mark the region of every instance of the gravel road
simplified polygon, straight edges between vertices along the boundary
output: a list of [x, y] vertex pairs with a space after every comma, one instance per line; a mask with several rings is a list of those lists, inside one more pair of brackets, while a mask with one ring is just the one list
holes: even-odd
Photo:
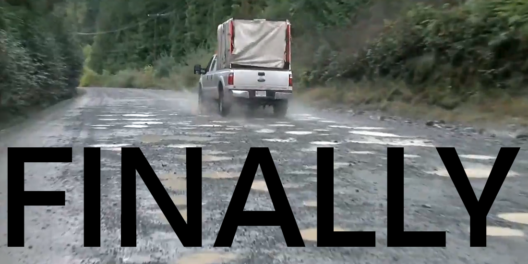
[[[286, 119], [273, 118], [266, 109], [249, 118], [236, 112], [230, 117], [223, 118], [216, 114], [200, 115], [197, 111], [197, 96], [190, 93], [154, 90], [91, 88], [83, 95], [50, 108], [34, 119], [0, 132], [0, 263], [40, 263], [61, 264], [90, 263], [150, 263], [191, 264], [246, 263], [270, 264], [275, 263], [335, 264], [342, 263], [526, 263], [528, 256], [528, 161], [524, 140], [496, 137], [460, 130], [448, 130], [413, 122], [354, 113], [319, 110], [293, 103]], [[120, 191], [121, 147], [139, 146], [181, 212], [185, 215], [185, 147], [203, 147], [203, 248], [185, 248], [181, 244], [142, 181], [137, 180], [138, 232], [138, 246], [134, 248], [120, 248]], [[231, 248], [212, 248], [250, 147], [269, 147], [306, 246], [302, 248], [287, 248], [280, 227], [239, 227]], [[25, 207], [25, 248], [7, 248], [7, 147], [73, 146], [73, 163], [25, 164], [25, 190], [66, 190], [66, 207]], [[478, 198], [500, 147], [522, 147], [488, 215], [487, 248], [470, 248], [469, 243], [469, 216], [434, 146], [456, 147]], [[316, 147], [334, 146], [335, 172], [335, 230], [376, 231], [377, 246], [373, 248], [317, 248], [315, 244], [316, 212]], [[387, 167], [386, 154], [388, 145], [405, 147], [405, 229], [411, 231], [447, 231], [447, 248], [390, 248], [386, 246], [387, 192]], [[102, 246], [98, 248], [83, 248], [83, 147], [101, 147], [102, 219]], [[259, 169], [244, 210], [274, 210]]]

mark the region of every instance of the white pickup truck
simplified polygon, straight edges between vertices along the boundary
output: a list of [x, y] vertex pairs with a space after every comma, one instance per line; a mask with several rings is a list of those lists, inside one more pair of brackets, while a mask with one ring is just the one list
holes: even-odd
[[281, 117], [286, 115], [288, 107], [288, 102], [292, 97], [293, 87], [291, 65], [291, 30], [289, 21], [248, 20], [231, 19], [218, 26], [218, 49], [204, 69], [201, 65], [194, 65], [194, 74], [200, 74], [198, 93], [200, 108], [202, 109], [211, 103], [215, 104], [220, 115], [227, 116], [233, 104], [238, 103], [246, 105], [251, 110], [261, 107], [272, 106], [276, 116]]

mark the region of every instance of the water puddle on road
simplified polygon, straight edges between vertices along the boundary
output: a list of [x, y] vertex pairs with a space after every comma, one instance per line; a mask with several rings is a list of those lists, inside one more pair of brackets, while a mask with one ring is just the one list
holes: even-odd
[[302, 203], [304, 204], [303, 205], [307, 207], [317, 207], [317, 201], [307, 201]]
[[381, 127], [355, 127], [352, 129], [359, 130], [384, 130], [387, 128]]
[[502, 213], [504, 214], [499, 214], [498, 217], [507, 221], [520, 224], [528, 225], [528, 213]]
[[370, 151], [351, 151], [348, 153], [352, 154], [361, 155], [373, 155], [377, 153]]
[[329, 132], [332, 130], [328, 129], [315, 129], [312, 131], [319, 132]]
[[118, 119], [99, 119], [99, 121], [118, 121]]
[[285, 124], [278, 123], [274, 124], [270, 124], [269, 126], [274, 127], [293, 127], [296, 125], [289, 124]]
[[[205, 155], [203, 155], [202, 158], [202, 162], [209, 162], [224, 161], [231, 160], [234, 158], [230, 157], [223, 156]], [[176, 158], [186, 160], [186, 155], [176, 155]]]
[[497, 158], [495, 157], [483, 155], [459, 155], [460, 158], [470, 159], [477, 160], [493, 160]]
[[266, 129], [261, 129], [254, 132], [259, 133], [274, 133], [275, 131], [276, 130]]
[[211, 141], [216, 138], [212, 137], [208, 137], [190, 136], [172, 136], [171, 135], [170, 140], [184, 141], [191, 142], [204, 142]]
[[219, 134], [236, 134], [236, 132], [230, 131], [217, 131], [214, 133]]
[[[159, 214], [158, 212], [158, 216], [161, 222], [165, 224], [169, 224], [169, 223], [166, 217], [163, 213], [164, 212], [160, 212]], [[179, 209], [180, 214], [187, 223], [187, 210], [185, 209], [181, 210]]]
[[283, 139], [276, 138], [272, 139], [262, 139], [263, 141], [272, 142], [289, 143], [296, 142], [296, 139], [294, 138], [289, 138]]
[[[516, 229], [502, 227], [494, 226], [487, 226], [486, 230], [487, 236], [500, 237], [524, 237], [525, 235], [523, 231]], [[469, 228], [467, 230], [469, 233]]]
[[[342, 168], [347, 167], [353, 166], [352, 165], [352, 163], [342, 162], [334, 162], [334, 169]], [[304, 167], [305, 169], [316, 170], [317, 168], [317, 166], [315, 165], [305, 165]]]
[[[465, 167], [465, 171], [468, 178], [477, 178], [484, 179], [488, 178], [491, 171], [492, 167], [475, 164], [470, 165], [464, 166]], [[444, 168], [437, 168], [436, 170], [432, 171], [427, 171], [426, 173], [444, 177], [450, 177], [448, 171]], [[520, 174], [514, 171], [510, 170], [507, 175], [507, 177], [510, 177], [519, 176]]]
[[187, 197], [184, 195], [173, 195], [175, 196], [171, 196], [171, 199], [176, 206], [182, 206], [186, 205]]
[[126, 125], [123, 127], [130, 128], [148, 128], [148, 126], [146, 125]]
[[151, 121], [136, 121], [131, 123], [134, 125], [158, 125], [163, 124], [163, 122]]
[[365, 138], [361, 140], [347, 140], [348, 143], [365, 144], [386, 145], [390, 146], [413, 147], [436, 147], [428, 142], [431, 142], [429, 141], [417, 139], [408, 140], [394, 139], [390, 139], [370, 138]]
[[329, 141], [314, 141], [316, 142], [311, 142], [311, 144], [321, 146], [331, 146], [340, 144], [339, 142]]
[[125, 114], [122, 116], [127, 117], [152, 117], [156, 115], [148, 114]]
[[372, 136], [379, 137], [402, 137], [400, 136], [395, 134], [387, 133], [378, 132], [370, 131], [349, 131], [349, 133], [360, 135]]
[[288, 134], [297, 135], [309, 135], [313, 133], [314, 132], [308, 131], [287, 131], [284, 133]]
[[101, 130], [105, 130], [109, 128], [105, 127], [95, 127], [92, 129]]
[[[301, 230], [301, 235], [303, 239], [303, 240], [307, 241], [316, 242], [317, 240], [317, 228], [309, 228], [311, 229], [307, 229]], [[338, 227], [334, 227], [334, 231], [336, 232], [340, 232], [347, 231], [342, 228]]]
[[331, 125], [328, 127], [333, 128], [338, 128], [349, 129], [353, 129], [353, 127], [346, 126], [340, 125]]
[[212, 264], [229, 263], [237, 259], [237, 255], [231, 253], [221, 252], [207, 251], [209, 252], [203, 252], [186, 255], [178, 259], [173, 263], [172, 261], [171, 264]]
[[208, 172], [203, 174], [203, 178], [214, 179], [229, 179], [238, 178], [240, 175], [238, 173], [228, 172]]
[[[265, 181], [263, 180], [254, 180], [252, 184], [251, 189], [258, 191], [264, 192], [268, 192], [268, 189]], [[283, 184], [283, 188], [287, 189], [294, 188], [300, 188], [304, 186], [303, 184], [287, 183], [285, 184]]]
[[122, 120], [129, 121], [159, 121], [160, 119], [144, 118], [130, 118], [128, 119], [124, 119]]
[[100, 150], [104, 150], [111, 151], [120, 152], [122, 147], [126, 147], [132, 145], [130, 144], [94, 144], [96, 145], [92, 145], [89, 147], [100, 148], [102, 149]]
[[164, 186], [169, 189], [175, 191], [185, 191], [186, 189], [186, 180], [182, 178], [169, 178], [161, 181]]

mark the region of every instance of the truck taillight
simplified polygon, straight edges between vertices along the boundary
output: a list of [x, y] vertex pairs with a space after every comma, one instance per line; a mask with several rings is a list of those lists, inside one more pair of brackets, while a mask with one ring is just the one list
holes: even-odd
[[228, 78], [228, 85], [234, 85], [234, 73], [229, 73]]
[[289, 76], [289, 86], [292, 87], [293, 85], [293, 81], [291, 73]]

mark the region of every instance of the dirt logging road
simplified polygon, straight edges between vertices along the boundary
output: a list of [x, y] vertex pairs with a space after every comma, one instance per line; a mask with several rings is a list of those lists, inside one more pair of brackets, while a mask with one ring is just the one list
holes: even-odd
[[[274, 264], [279, 263], [331, 264], [344, 263], [525, 263], [528, 256], [528, 162], [524, 140], [486, 135], [464, 129], [448, 129], [397, 118], [380, 118], [367, 113], [361, 113], [317, 110], [298, 103], [292, 104], [285, 119], [274, 118], [265, 110], [248, 117], [236, 111], [229, 117], [197, 112], [197, 95], [188, 93], [156, 90], [90, 88], [81, 96], [48, 109], [35, 119], [0, 132], [0, 263], [51, 263], [55, 264], [92, 263], [174, 263], [191, 264], [244, 263]], [[121, 167], [122, 147], [139, 147], [180, 213], [187, 220], [186, 148], [202, 147], [202, 247], [184, 247], [139, 175], [136, 176], [136, 247], [121, 247]], [[268, 147], [305, 247], [287, 247], [284, 232], [296, 234], [296, 230], [283, 230], [278, 226], [239, 226], [230, 248], [214, 247], [243, 167], [251, 147]], [[7, 247], [7, 147], [73, 147], [72, 163], [25, 163], [25, 191], [65, 191], [65, 206], [26, 206], [24, 248]], [[438, 152], [435, 147], [455, 147], [478, 200], [501, 147], [521, 147], [487, 216], [487, 247], [470, 248], [469, 214]], [[333, 223], [335, 231], [375, 231], [375, 247], [317, 248], [317, 147], [333, 147], [334, 171], [333, 188]], [[387, 247], [387, 225], [388, 183], [404, 185], [404, 231], [446, 231], [446, 248]], [[84, 247], [84, 147], [101, 147], [101, 247]], [[267, 185], [259, 168], [244, 206], [244, 211], [274, 211]], [[387, 180], [387, 147], [404, 147], [404, 182]], [[320, 207], [323, 212], [331, 214], [332, 208]]]

